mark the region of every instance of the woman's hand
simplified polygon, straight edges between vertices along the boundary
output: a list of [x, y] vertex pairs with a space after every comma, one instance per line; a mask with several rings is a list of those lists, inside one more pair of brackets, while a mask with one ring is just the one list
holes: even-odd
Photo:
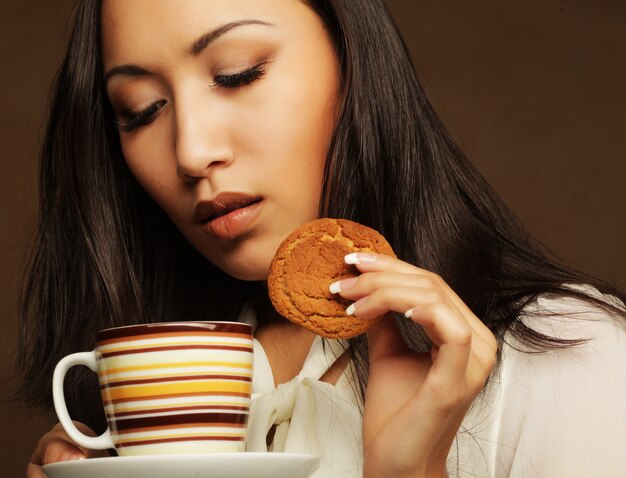
[[[81, 447], [74, 443], [65, 432], [60, 424], [57, 424], [47, 433], [40, 439], [27, 467], [26, 478], [45, 478], [45, 474], [41, 471], [41, 467], [46, 464], [62, 461], [76, 460], [94, 457], [108, 456], [106, 451], [89, 450]], [[95, 434], [90, 428], [83, 424], [78, 422], [74, 422], [78, 429], [85, 434], [91, 436], [95, 436]]]
[[391, 315], [387, 315], [368, 331], [370, 372], [365, 401], [363, 436], [365, 458], [364, 476], [378, 477], [446, 477], [446, 459], [453, 440], [471, 404], [484, 385], [495, 363], [497, 343], [492, 333], [470, 310], [439, 276], [388, 256], [364, 253], [346, 255], [346, 262], [355, 264], [362, 275], [331, 285], [331, 291], [355, 302], [347, 311], [363, 318], [374, 317], [391, 311], [401, 313], [421, 326], [434, 345], [429, 353], [421, 354], [410, 351], [402, 338]]

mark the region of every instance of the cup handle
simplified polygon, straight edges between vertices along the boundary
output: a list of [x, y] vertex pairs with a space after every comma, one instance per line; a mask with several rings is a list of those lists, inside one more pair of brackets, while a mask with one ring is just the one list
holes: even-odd
[[70, 417], [65, 400], [64, 391], [64, 379], [67, 372], [71, 367], [78, 365], [83, 365], [88, 367], [93, 371], [97, 373], [97, 360], [95, 351], [75, 353], [65, 357], [56, 365], [53, 376], [53, 400], [56, 413], [61, 424], [68, 435], [79, 445], [89, 449], [99, 450], [115, 448], [114, 446], [109, 427], [103, 434], [96, 437], [90, 437], [84, 434], [77, 429]]

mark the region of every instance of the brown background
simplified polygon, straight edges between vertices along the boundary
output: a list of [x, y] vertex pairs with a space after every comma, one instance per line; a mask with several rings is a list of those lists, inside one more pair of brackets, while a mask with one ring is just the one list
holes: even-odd
[[[626, 122], [626, 2], [602, 0], [588, 1], [535, 0], [520, 2], [450, 0], [412, 1], [392, 0], [389, 4], [409, 45], [421, 79], [433, 103], [475, 163], [532, 232], [571, 263], [626, 287], [626, 223], [625, 218]], [[4, 402], [13, 390], [17, 286], [35, 214], [35, 159], [47, 89], [61, 56], [68, 25], [66, 19], [74, 0], [24, 0], [0, 5], [1, 98], [0, 247], [0, 398], [0, 448], [2, 455], [2, 476], [23, 476], [25, 464], [38, 438], [50, 424], [38, 415], [31, 417], [23, 408]]]

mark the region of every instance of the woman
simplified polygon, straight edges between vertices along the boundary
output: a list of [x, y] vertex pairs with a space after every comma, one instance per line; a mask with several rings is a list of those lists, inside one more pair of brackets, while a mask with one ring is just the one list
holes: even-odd
[[[344, 415], [349, 433], [332, 429], [330, 446], [340, 443], [357, 452], [341, 461], [324, 444], [314, 451], [323, 457], [319, 476], [537, 476], [569, 476], [587, 469], [610, 477], [625, 465], [611, 450], [626, 446], [620, 395], [624, 389], [624, 308], [624, 294], [599, 281], [561, 266], [533, 241], [448, 136], [417, 83], [405, 48], [381, 0], [306, 1], [288, 0], [81, 1], [67, 56], [58, 76], [41, 165], [41, 224], [23, 300], [22, 364], [25, 370], [24, 395], [48, 407], [52, 366], [67, 353], [91, 348], [96, 329], [145, 321], [206, 320], [209, 312], [230, 319], [253, 317], [269, 366], [269, 386], [297, 383], [321, 340], [277, 316], [268, 305], [264, 286], [269, 264], [279, 243], [296, 227], [319, 216], [342, 217], [368, 224], [386, 236], [401, 260], [380, 256], [357, 256], [359, 279], [332, 286], [354, 302], [349, 311], [364, 317], [395, 311], [364, 337], [350, 340], [349, 352], [308, 378], [328, 385], [329, 398], [352, 400]], [[260, 400], [250, 425], [257, 448], [305, 450], [297, 423], [260, 423], [271, 415]], [[99, 432], [104, 427], [93, 377], [76, 374], [70, 401], [72, 416]], [[58, 427], [41, 439], [28, 468], [28, 477], [41, 476], [40, 464], [94, 454], [77, 448]], [[580, 430], [603, 435], [600, 451], [588, 454]], [[601, 409], [582, 391], [597, 390], [606, 398]], [[572, 414], [586, 426], [579, 430], [573, 423]]]

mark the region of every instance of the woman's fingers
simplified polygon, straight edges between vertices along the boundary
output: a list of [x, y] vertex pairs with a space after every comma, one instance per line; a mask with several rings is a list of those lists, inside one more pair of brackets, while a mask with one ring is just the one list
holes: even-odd
[[41, 470], [41, 466], [46, 464], [64, 461], [78, 460], [87, 458], [80, 448], [73, 444], [61, 438], [49, 438], [36, 449], [27, 468], [27, 478], [44, 478], [45, 476]]
[[346, 299], [358, 299], [371, 293], [375, 290], [384, 287], [389, 287], [393, 286], [398, 287], [421, 287], [428, 288], [432, 287], [433, 282], [429, 277], [424, 274], [410, 273], [404, 273], [392, 271], [383, 271], [379, 272], [371, 272], [363, 273], [359, 276], [346, 279], [332, 283], [328, 289], [333, 293], [339, 294]]
[[487, 349], [493, 351], [497, 351], [497, 341], [491, 332], [472, 312], [469, 308], [447, 284], [442, 278], [435, 274], [390, 256], [368, 253], [353, 253], [345, 257], [346, 263], [353, 264], [361, 272], [360, 276], [331, 284], [331, 292], [338, 293], [343, 297], [350, 299], [359, 299], [368, 295], [378, 288], [385, 286], [409, 286], [429, 288], [441, 294], [463, 314], [478, 337], [485, 342]]
[[[91, 450], [81, 447], [74, 443], [65, 432], [60, 424], [57, 424], [47, 433], [40, 439], [35, 450], [32, 455], [26, 473], [27, 478], [45, 478], [40, 466], [61, 461], [66, 461], [84, 459], [94, 457], [107, 456], [107, 452], [103, 450], [99, 451]], [[90, 428], [83, 424], [78, 422], [74, 422], [76, 426], [80, 431], [89, 436], [95, 436], [95, 434]]]
[[[85, 453], [74, 443], [73, 443], [60, 424], [57, 424], [40, 439], [31, 457], [31, 463], [37, 465], [42, 465], [55, 462], [76, 459], [82, 459], [86, 458]], [[76, 426], [82, 426], [84, 430], [85, 426], [76, 422]]]
[[427, 287], [409, 286], [397, 286], [393, 285], [375, 288], [372, 292], [358, 300], [347, 308], [347, 314], [367, 319], [377, 317], [389, 311], [406, 314], [408, 318], [423, 326], [430, 339], [438, 346], [443, 344], [460, 340], [466, 340], [471, 336], [472, 330], [467, 321], [462, 319], [459, 312], [455, 311], [441, 292]]
[[375, 289], [370, 293], [362, 297], [349, 306], [346, 310], [347, 315], [355, 315], [361, 318], [368, 319], [377, 317], [387, 312], [391, 311], [403, 314], [417, 305], [424, 306], [436, 303], [435, 294], [431, 289], [418, 287], [404, 286], [388, 286]]
[[487, 376], [493, 367], [497, 350], [497, 341], [491, 332], [473, 313], [441, 277], [435, 274], [389, 256], [366, 253], [357, 253], [346, 256], [345, 261], [355, 265], [362, 275], [333, 283], [329, 288], [331, 292], [355, 302], [347, 308], [347, 313], [366, 318], [373, 318], [389, 311], [404, 313], [407, 317], [420, 324], [434, 344], [433, 359], [444, 352], [443, 360], [438, 362], [451, 365], [455, 362], [460, 366], [467, 363], [466, 350], [471, 350], [480, 371], [479, 375]]

